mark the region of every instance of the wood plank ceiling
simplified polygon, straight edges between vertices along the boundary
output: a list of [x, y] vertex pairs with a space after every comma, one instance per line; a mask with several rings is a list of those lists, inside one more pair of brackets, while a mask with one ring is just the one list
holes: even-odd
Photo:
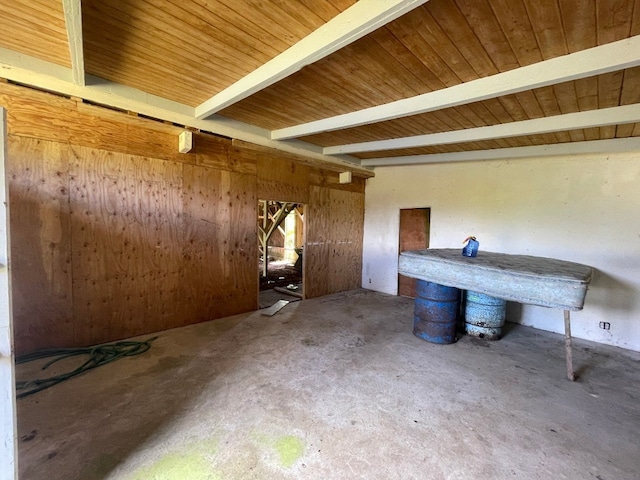
[[[73, 95], [243, 140], [350, 166], [400, 164], [524, 155], [536, 146], [544, 146], [544, 152], [640, 148], [640, 0], [359, 0], [82, 0], [15, 0], [0, 3], [0, 75], [10, 80]], [[384, 20], [363, 19], [364, 37], [350, 31], [335, 48], [323, 43], [342, 23], [355, 24], [372, 9], [382, 9]], [[310, 44], [334, 53], [310, 55], [302, 64], [294, 58], [296, 49]], [[225, 103], [215, 100], [234, 89], [245, 91]], [[86, 82], [73, 83], [65, 72], [75, 68]], [[80, 40], [82, 64], [68, 52]], [[284, 73], [270, 77], [259, 72], [279, 69]], [[69, 27], [76, 20], [80, 35]], [[288, 70], [277, 65], [289, 62]], [[242, 81], [253, 86], [245, 90]]]

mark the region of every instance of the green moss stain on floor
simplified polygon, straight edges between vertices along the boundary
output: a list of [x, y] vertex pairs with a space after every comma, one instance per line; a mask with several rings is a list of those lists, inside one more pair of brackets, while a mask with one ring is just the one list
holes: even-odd
[[288, 435], [277, 437], [268, 436], [263, 433], [254, 432], [252, 436], [261, 447], [266, 447], [270, 455], [274, 453], [280, 466], [284, 468], [290, 468], [303, 456], [305, 445], [301, 439], [293, 435]]
[[139, 469], [130, 479], [133, 480], [222, 480], [222, 476], [213, 470], [213, 464], [207, 459], [207, 454], [213, 453], [212, 449], [206, 448], [211, 446], [206, 443], [187, 446], [183, 452], [174, 452], [166, 454], [150, 466]]
[[281, 465], [286, 468], [291, 467], [297, 460], [301, 458], [304, 452], [304, 444], [298, 437], [292, 436], [283, 436], [276, 440], [273, 445], [278, 454]]

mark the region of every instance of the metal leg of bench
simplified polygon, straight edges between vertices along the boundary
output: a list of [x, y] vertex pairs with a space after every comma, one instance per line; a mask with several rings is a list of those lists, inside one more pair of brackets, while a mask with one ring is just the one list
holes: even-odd
[[572, 353], [571, 331], [570, 322], [570, 310], [564, 310], [565, 337], [566, 369], [567, 367], [567, 378], [572, 381], [575, 381], [575, 375], [573, 370]]

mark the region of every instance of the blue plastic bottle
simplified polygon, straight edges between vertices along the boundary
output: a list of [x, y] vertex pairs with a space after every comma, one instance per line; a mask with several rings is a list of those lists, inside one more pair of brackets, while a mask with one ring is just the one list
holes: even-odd
[[472, 257], [476, 257], [478, 252], [479, 247], [479, 243], [474, 236], [470, 236], [465, 239], [463, 243], [467, 242], [462, 251], [462, 256]]

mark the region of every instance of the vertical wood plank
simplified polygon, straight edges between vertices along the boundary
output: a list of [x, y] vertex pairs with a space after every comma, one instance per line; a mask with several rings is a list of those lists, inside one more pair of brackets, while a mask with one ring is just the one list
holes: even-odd
[[68, 146], [59, 143], [11, 136], [8, 142], [8, 173], [10, 180], [9, 196], [12, 207], [11, 218], [13, 273], [13, 295], [15, 326], [15, 347], [18, 354], [44, 347], [65, 346], [71, 344], [73, 336], [72, 320], [71, 251], [69, 208], [68, 159]]
[[173, 302], [178, 299], [177, 290], [180, 281], [178, 274], [180, 268], [182, 224], [180, 195], [182, 164], [82, 147], [73, 147], [73, 161], [71, 167], [71, 225], [73, 242], [74, 342], [79, 345], [94, 344], [176, 326], [176, 308]]
[[286, 159], [276, 158], [270, 155], [262, 153], [258, 155], [257, 168], [258, 196], [260, 199], [290, 202], [308, 203], [309, 199], [309, 193], [310, 169], [307, 165], [302, 165], [292, 160]]
[[307, 232], [304, 256], [304, 280], [305, 298], [311, 298], [326, 295], [329, 291], [329, 281], [328, 268], [330, 255], [328, 242], [330, 237], [328, 233], [330, 209], [330, 189], [311, 185], [308, 205], [306, 212]]
[[257, 259], [257, 205], [255, 176], [232, 172], [185, 166], [184, 188], [185, 236], [184, 264], [182, 274], [182, 299], [190, 313], [187, 322], [193, 323], [251, 310], [257, 307], [258, 286]]
[[149, 279], [148, 270], [141, 268], [145, 262], [138, 254], [148, 253], [141, 243], [140, 227], [142, 223], [140, 207], [137, 198], [141, 189], [134, 178], [124, 175], [122, 154], [82, 147], [74, 147], [71, 168], [71, 209], [73, 249], [74, 337], [76, 345], [89, 345], [126, 337], [127, 333], [143, 322], [146, 299], [142, 292]]
[[310, 186], [310, 200], [307, 210], [307, 242], [305, 248], [305, 297], [310, 298], [360, 287], [361, 282], [362, 262], [362, 247], [364, 212], [364, 195], [360, 193], [315, 186]]
[[329, 292], [333, 293], [357, 288], [361, 285], [362, 269], [362, 248], [364, 213], [364, 196], [358, 193], [331, 189], [330, 194], [330, 228], [332, 244], [329, 269], [331, 275], [329, 288]]

